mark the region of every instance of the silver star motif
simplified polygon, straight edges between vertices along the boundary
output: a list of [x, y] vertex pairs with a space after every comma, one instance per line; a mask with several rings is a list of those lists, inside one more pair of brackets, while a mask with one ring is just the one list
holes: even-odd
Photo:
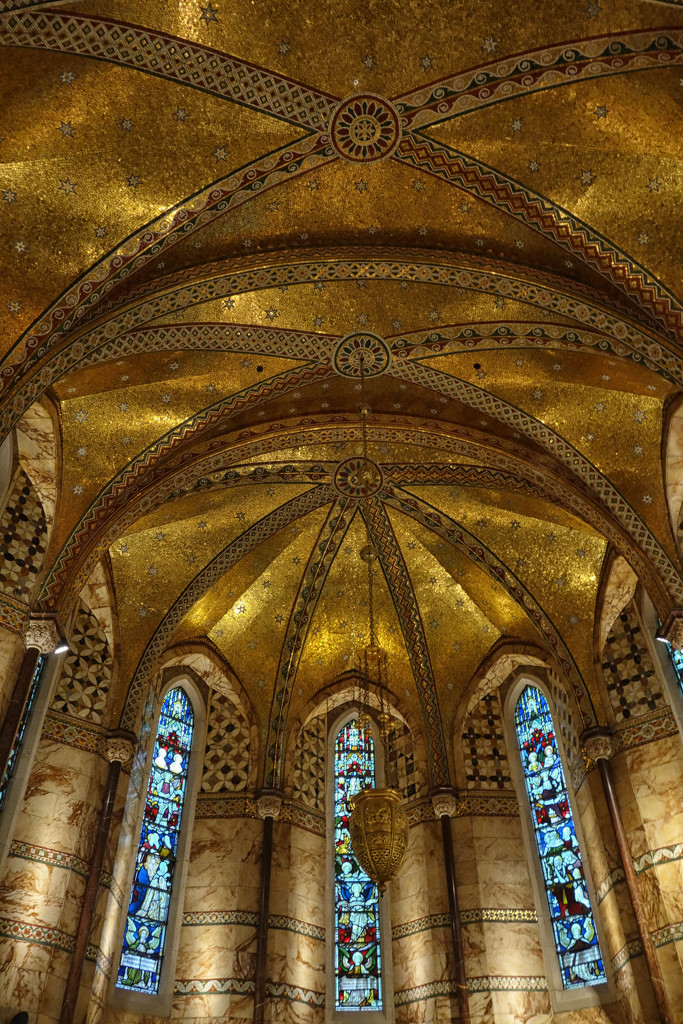
[[75, 195], [76, 183], [72, 183], [68, 176], [65, 180], [60, 179], [60, 184], [58, 187], [58, 191], [62, 191], [68, 196]]
[[368, 184], [363, 178], [355, 183], [355, 188], [358, 192], [362, 193], [367, 190]]
[[214, 150], [212, 154], [215, 158], [216, 162], [223, 161], [227, 161], [227, 151], [226, 147], [217, 145]]
[[412, 182], [412, 187], [415, 191], [420, 192], [424, 191], [425, 187], [425, 183], [423, 179], [414, 179]]
[[513, 133], [517, 133], [521, 132], [523, 128], [523, 118], [514, 118], [510, 123], [510, 127]]
[[21, 311], [22, 305], [20, 301], [14, 301], [10, 300], [8, 303], [8, 309], [10, 313], [15, 314], [19, 313]]
[[595, 111], [595, 115], [596, 119], [607, 119], [608, 109], [605, 105], [597, 105]]
[[2, 192], [4, 202], [11, 203], [17, 201], [17, 192], [10, 188]]
[[536, 160], [531, 160], [528, 165], [528, 170], [532, 173], [537, 173], [540, 169], [540, 163]]
[[592, 169], [585, 170], [581, 169], [579, 176], [579, 179], [582, 186], [591, 186], [594, 181], [596, 176], [592, 170]]
[[133, 122], [130, 118], [122, 117], [118, 124], [123, 131], [130, 132], [133, 126]]
[[316, 315], [313, 320], [313, 324], [314, 328], [318, 329], [323, 326], [323, 317]]
[[99, 225], [94, 229], [94, 233], [97, 238], [104, 238], [107, 234], [107, 230], [103, 225]]
[[69, 71], [65, 71], [60, 74], [60, 80], [61, 84], [72, 85], [75, 80], [77, 76], [73, 72]]
[[426, 54], [420, 59], [419, 63], [423, 70], [430, 70], [433, 66], [434, 60], [430, 54]]
[[130, 174], [126, 180], [127, 186], [136, 190], [141, 183], [141, 179], [138, 175]]
[[235, 298], [228, 298], [223, 300], [223, 305], [226, 310], [232, 310], [235, 306]]
[[212, 22], [218, 22], [217, 13], [218, 15], [218, 9], [213, 7], [211, 0], [206, 7], [200, 7], [201, 12], [200, 16], [200, 20], [204, 22], [207, 26]]
[[497, 48], [498, 44], [498, 40], [492, 36], [483, 39], [481, 48], [483, 52], [488, 53], [493, 53]]
[[362, 62], [364, 66], [367, 70], [372, 70], [374, 67], [376, 58], [372, 55], [369, 54], [364, 57]]
[[585, 8], [585, 12], [590, 19], [598, 19], [602, 10], [601, 5], [597, 2], [589, 2]]
[[268, 310], [264, 311], [264, 315], [267, 320], [272, 321], [279, 316], [279, 310], [271, 306]]
[[638, 234], [637, 242], [641, 246], [648, 245], [650, 241], [650, 236], [648, 232], [643, 231]]
[[183, 122], [188, 118], [187, 109], [178, 107], [175, 111], [173, 116], [180, 122]]
[[15, 251], [19, 254], [23, 254], [27, 251], [27, 247], [25, 242], [21, 241], [16, 241], [13, 247]]
[[289, 55], [291, 48], [290, 42], [282, 38], [277, 48], [279, 55]]
[[64, 122], [62, 121], [58, 127], [58, 129], [61, 133], [63, 139], [68, 138], [74, 139], [74, 130], [73, 126], [71, 122]]
[[655, 177], [648, 180], [648, 188], [651, 193], [660, 191], [660, 183], [658, 178]]

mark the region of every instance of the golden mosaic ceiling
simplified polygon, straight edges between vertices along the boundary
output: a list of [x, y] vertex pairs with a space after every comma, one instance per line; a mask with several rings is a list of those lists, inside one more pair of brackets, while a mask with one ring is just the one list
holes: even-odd
[[[667, 515], [660, 448], [668, 404], [681, 386], [681, 264], [683, 12], [675, 2], [523, 2], [513, 16], [502, 1], [444, 3], [316, 3], [130, 2], [0, 0], [0, 211], [3, 434], [42, 395], [58, 409], [61, 438], [59, 508], [39, 604], [66, 614], [99, 557], [110, 559], [119, 622], [123, 721], [133, 720], [141, 682], [168, 645], [208, 638], [244, 683], [267, 741], [266, 780], [275, 781], [286, 724], [324, 684], [353, 668], [367, 636], [367, 596], [359, 550], [368, 528], [380, 554], [377, 588], [380, 640], [390, 653], [396, 700], [423, 717], [438, 780], [447, 776], [446, 742], [463, 689], [496, 643], [534, 644], [551, 650], [592, 716], [594, 615], [606, 553], [621, 550], [650, 591], [661, 615], [682, 599], [681, 565]], [[381, 469], [382, 487], [362, 503], [344, 466], [360, 453], [359, 351], [368, 365], [369, 456]]]

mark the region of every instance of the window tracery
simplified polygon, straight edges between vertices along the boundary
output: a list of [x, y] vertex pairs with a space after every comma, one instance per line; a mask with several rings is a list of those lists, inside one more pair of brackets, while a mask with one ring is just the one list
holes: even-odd
[[519, 696], [515, 708], [515, 725], [536, 844], [542, 871], [562, 983], [566, 990], [601, 984], [607, 980], [561, 760], [559, 754], [550, 708], [540, 689], [527, 685]]
[[155, 996], [159, 991], [160, 974], [165, 945], [170, 902], [187, 785], [189, 757], [194, 727], [194, 712], [189, 698], [183, 687], [176, 687], [168, 692], [163, 702], [158, 724], [129, 905], [116, 988]]

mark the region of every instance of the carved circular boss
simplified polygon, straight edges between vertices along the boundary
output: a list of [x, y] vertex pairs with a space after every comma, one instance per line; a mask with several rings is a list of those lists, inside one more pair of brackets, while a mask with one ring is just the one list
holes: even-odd
[[400, 120], [397, 111], [389, 101], [371, 94], [362, 94], [350, 98], [340, 104], [333, 117], [330, 128], [332, 144], [341, 157], [356, 162], [366, 162], [381, 159], [391, 155], [399, 144], [401, 136]]

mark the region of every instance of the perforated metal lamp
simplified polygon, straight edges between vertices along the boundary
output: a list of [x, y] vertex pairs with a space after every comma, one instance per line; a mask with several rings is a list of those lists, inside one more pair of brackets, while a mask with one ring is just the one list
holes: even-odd
[[[378, 885], [379, 893], [383, 895], [387, 884], [399, 870], [407, 852], [409, 834], [408, 819], [402, 804], [402, 795], [398, 789], [391, 786], [383, 788], [366, 788], [349, 801], [350, 812], [349, 830], [354, 856], [369, 878]], [[387, 653], [377, 642], [375, 628], [373, 578], [377, 552], [370, 538], [366, 512], [366, 542], [359, 554], [368, 567], [369, 643], [363, 653], [363, 674], [367, 684], [372, 680], [378, 691], [380, 710], [378, 715], [380, 738], [383, 746], [385, 771], [389, 769], [388, 738], [392, 729], [393, 717], [383, 699], [387, 676]], [[378, 468], [367, 457], [367, 419], [369, 412], [365, 399], [364, 361], [361, 354], [361, 386], [363, 394], [361, 406], [363, 449], [359, 478], [362, 484], [361, 501], [364, 505], [379, 476]], [[366, 729], [371, 718], [368, 698], [358, 720]]]

